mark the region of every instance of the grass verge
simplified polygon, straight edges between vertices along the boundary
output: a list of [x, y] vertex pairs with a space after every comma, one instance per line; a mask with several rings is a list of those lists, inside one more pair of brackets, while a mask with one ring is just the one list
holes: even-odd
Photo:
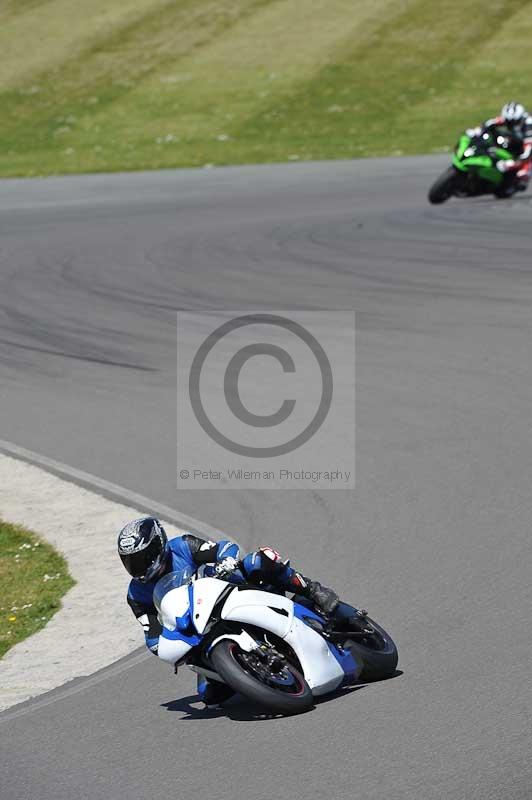
[[14, 645], [36, 632], [44, 626], [60, 607], [62, 596], [75, 584], [69, 574], [65, 560], [48, 544], [26, 529], [0, 521], [0, 658]]
[[515, 97], [528, 105], [532, 99], [529, 77], [532, 67], [532, 0], [400, 0], [200, 0], [95, 0], [80, 10], [71, 0], [8, 0], [0, 6], [0, 101], [2, 109], [0, 132], [0, 175], [30, 175], [276, 161], [438, 152], [453, 145], [460, 130], [493, 115], [504, 101]]

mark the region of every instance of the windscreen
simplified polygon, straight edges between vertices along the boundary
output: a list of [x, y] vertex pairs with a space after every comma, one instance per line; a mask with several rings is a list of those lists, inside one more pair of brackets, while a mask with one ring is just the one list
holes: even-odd
[[161, 603], [164, 596], [170, 591], [181, 586], [186, 585], [191, 582], [194, 572], [188, 567], [185, 569], [169, 573], [160, 579], [155, 586], [153, 594], [153, 602], [158, 612], [161, 612]]

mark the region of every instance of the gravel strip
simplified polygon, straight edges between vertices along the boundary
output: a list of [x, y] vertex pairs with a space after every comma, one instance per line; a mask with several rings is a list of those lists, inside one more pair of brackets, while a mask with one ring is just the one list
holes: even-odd
[[[0, 454], [0, 517], [8, 522], [25, 526], [46, 540], [65, 556], [76, 585], [64, 596], [62, 606], [45, 628], [12, 648], [0, 662], [0, 711], [63, 684], [71, 679], [90, 674], [124, 656], [143, 643], [143, 634], [125, 601], [128, 578], [116, 554], [116, 538], [119, 530], [127, 521], [144, 515], [134, 508], [111, 501], [25, 462]], [[177, 534], [183, 530], [164, 522], [169, 534]]]

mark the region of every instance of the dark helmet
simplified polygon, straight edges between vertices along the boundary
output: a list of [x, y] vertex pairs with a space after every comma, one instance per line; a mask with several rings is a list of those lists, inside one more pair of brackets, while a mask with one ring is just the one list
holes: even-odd
[[523, 123], [528, 115], [526, 110], [521, 103], [514, 101], [510, 101], [503, 106], [501, 110], [501, 116], [509, 128], [512, 128]]
[[128, 523], [120, 532], [118, 538], [118, 552], [124, 566], [130, 575], [144, 583], [149, 581], [162, 574], [166, 565], [168, 550], [168, 539], [164, 529], [157, 519], [150, 517], [145, 517]]

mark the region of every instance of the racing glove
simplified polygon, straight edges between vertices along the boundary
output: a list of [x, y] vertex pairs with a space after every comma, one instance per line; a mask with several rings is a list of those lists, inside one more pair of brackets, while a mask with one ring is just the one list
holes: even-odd
[[214, 568], [215, 573], [217, 578], [222, 578], [232, 573], [237, 570], [239, 564], [238, 560], [233, 557], [228, 556], [216, 564]]

